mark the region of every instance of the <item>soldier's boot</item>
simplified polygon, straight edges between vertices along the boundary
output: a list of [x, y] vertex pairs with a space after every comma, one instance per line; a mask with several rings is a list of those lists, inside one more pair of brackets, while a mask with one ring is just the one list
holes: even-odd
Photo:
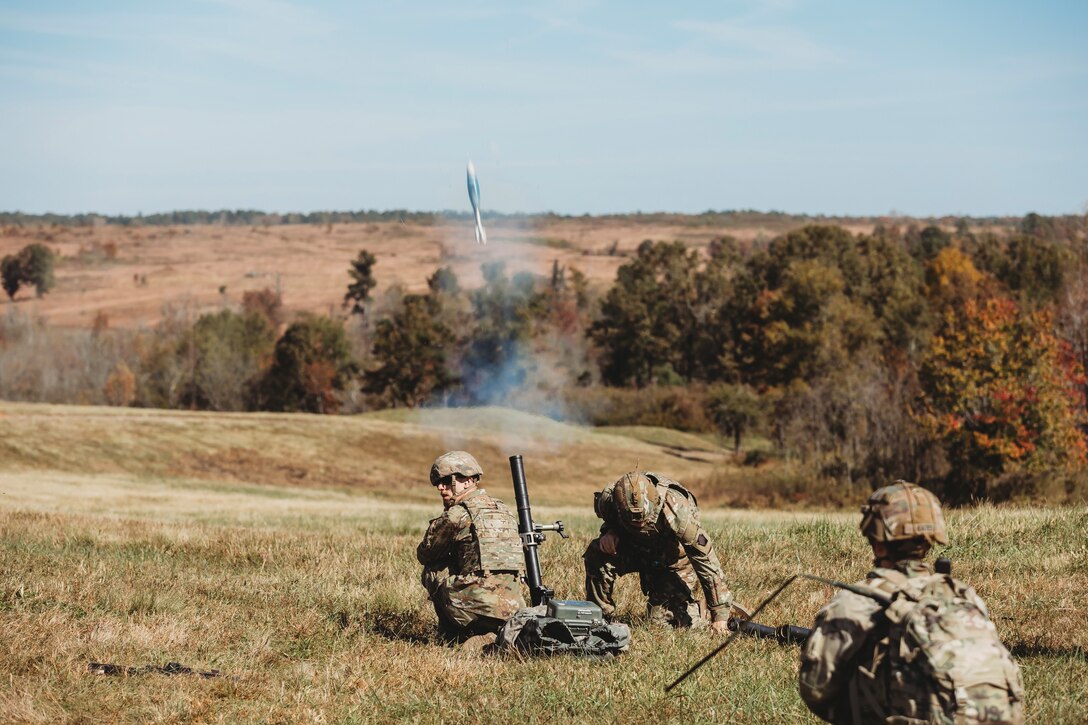
[[674, 625], [674, 618], [673, 614], [667, 607], [662, 604], [654, 604], [650, 603], [647, 608], [647, 615], [648, 621], [652, 626], [664, 628], [672, 628]]
[[462, 641], [468, 636], [464, 623], [455, 620], [449, 604], [448, 598], [443, 596], [441, 591], [436, 591], [431, 600], [438, 622], [438, 640], [448, 644], [455, 644]]
[[467, 653], [482, 653], [493, 647], [497, 640], [497, 634], [493, 632], [471, 636], [460, 645], [460, 649]]
[[648, 618], [651, 624], [659, 626], [665, 626], [673, 628], [689, 628], [697, 629], [706, 626], [707, 622], [700, 605], [698, 601], [657, 601], [651, 600], [648, 604]]

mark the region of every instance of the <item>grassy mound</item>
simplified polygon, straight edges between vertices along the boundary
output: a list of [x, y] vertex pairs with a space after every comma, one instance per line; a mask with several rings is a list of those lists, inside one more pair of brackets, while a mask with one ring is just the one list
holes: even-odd
[[[353, 416], [257, 413], [238, 414], [77, 406], [56, 406], [0, 402], [0, 469], [110, 474], [121, 473], [143, 478], [180, 478], [278, 485], [341, 488], [397, 500], [429, 501], [434, 497], [425, 477], [434, 458], [446, 450], [469, 449], [485, 467], [485, 485], [504, 493], [510, 489], [509, 455], [523, 454], [534, 502], [591, 502], [593, 492], [637, 465], [646, 470], [657, 470], [681, 481], [704, 478], [724, 464], [725, 456], [697, 437], [658, 429], [601, 431], [502, 408], [393, 410]], [[689, 455], [692, 441], [701, 446], [697, 455]]]

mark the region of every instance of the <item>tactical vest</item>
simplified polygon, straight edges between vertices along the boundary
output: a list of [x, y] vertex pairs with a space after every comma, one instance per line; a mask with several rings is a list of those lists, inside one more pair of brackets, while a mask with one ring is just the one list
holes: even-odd
[[697, 500], [694, 494], [678, 482], [660, 476], [657, 484], [666, 486], [666, 487], [679, 493], [690, 501], [694, 508], [698, 508]]
[[1022, 723], [1023, 684], [1018, 666], [999, 639], [994, 625], [974, 601], [966, 585], [943, 573], [910, 578], [898, 571], [882, 571], [876, 588], [892, 595], [892, 603], [885, 609], [888, 631], [876, 646], [871, 680], [855, 676], [853, 698], [855, 720], [869, 719], [860, 713], [870, 711], [881, 702], [887, 704], [881, 716], [897, 716], [935, 723]]
[[[676, 481], [647, 472], [646, 476], [655, 482], [662, 505], [662, 511], [657, 520], [646, 532], [645, 543], [654, 548], [671, 547], [676, 546], [676, 538], [682, 532], [678, 525], [676, 512], [667, 496], [668, 491], [674, 491], [687, 500], [690, 505], [691, 518], [697, 519], [698, 515], [697, 497]], [[690, 523], [685, 520], [684, 525]]]
[[676, 481], [652, 472], [647, 471], [643, 474], [658, 487], [659, 496], [664, 500], [664, 491], [670, 489], [677, 492], [689, 500], [693, 505], [697, 507], [697, 501], [695, 495], [682, 485]]
[[520, 573], [524, 568], [524, 556], [515, 518], [506, 505], [486, 495], [469, 496], [459, 503], [468, 512], [471, 523], [468, 536], [459, 536], [455, 545], [459, 574]]

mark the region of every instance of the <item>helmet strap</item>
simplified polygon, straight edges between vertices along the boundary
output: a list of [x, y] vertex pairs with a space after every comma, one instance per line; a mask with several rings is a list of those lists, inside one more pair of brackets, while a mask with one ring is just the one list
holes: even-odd
[[459, 481], [455, 478], [453, 493], [454, 493], [454, 504], [458, 503], [475, 490], [478, 486], [478, 479], [474, 475], [463, 482]]

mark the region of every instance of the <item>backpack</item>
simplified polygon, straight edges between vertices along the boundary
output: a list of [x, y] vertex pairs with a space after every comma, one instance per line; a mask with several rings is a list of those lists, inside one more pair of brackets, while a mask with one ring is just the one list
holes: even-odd
[[885, 691], [890, 715], [938, 723], [1022, 723], [1023, 684], [1019, 668], [998, 637], [995, 627], [972, 589], [944, 573], [910, 578], [897, 571], [881, 571], [883, 582], [876, 587], [892, 595], [892, 600], [885, 611], [888, 627]]

